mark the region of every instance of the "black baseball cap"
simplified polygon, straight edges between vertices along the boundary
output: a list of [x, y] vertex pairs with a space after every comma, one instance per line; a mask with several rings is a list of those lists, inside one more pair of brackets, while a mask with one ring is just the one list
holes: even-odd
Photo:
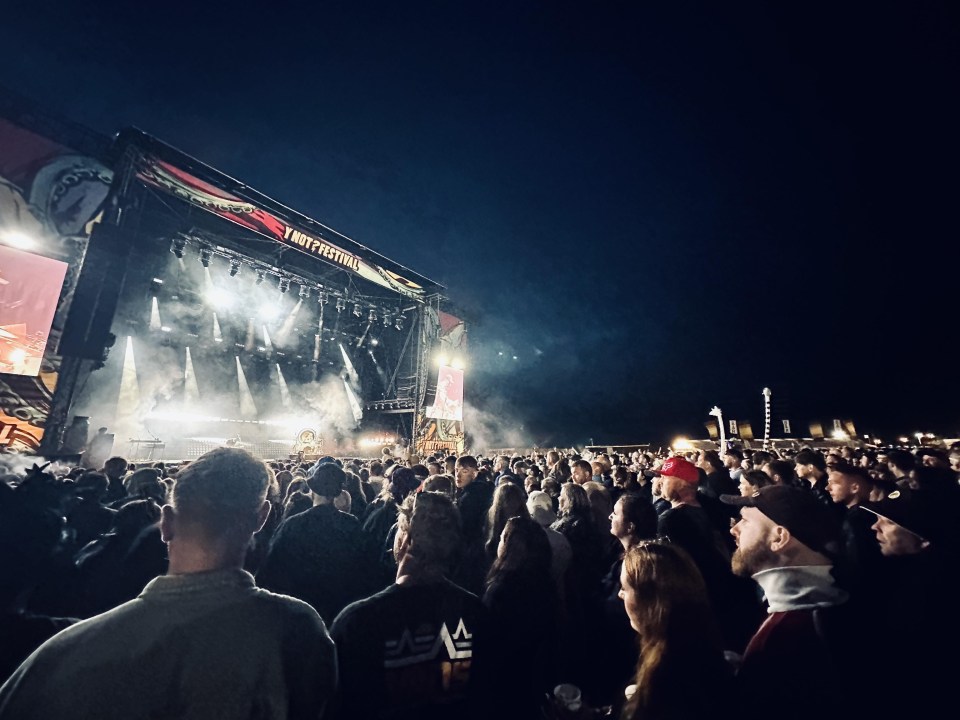
[[764, 487], [749, 496], [721, 495], [719, 500], [729, 505], [744, 507], [755, 507], [776, 524], [786, 528], [795, 537], [810, 549], [830, 555], [835, 553], [841, 530], [840, 521], [832, 509], [824, 504], [809, 490], [788, 485], [777, 484]]

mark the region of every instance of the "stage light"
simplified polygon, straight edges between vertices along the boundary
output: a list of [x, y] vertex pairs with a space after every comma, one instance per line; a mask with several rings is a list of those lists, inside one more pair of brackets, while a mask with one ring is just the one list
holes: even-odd
[[171, 245], [170, 252], [174, 254], [178, 259], [182, 259], [184, 256], [184, 251], [186, 244], [186, 240], [182, 238], [173, 238]]
[[379, 344], [379, 340], [377, 338], [373, 338], [370, 342], [371, 345], [376, 346]]
[[13, 364], [17, 364], [23, 362], [26, 358], [26, 351], [20, 348], [14, 348], [9, 354], [9, 361]]
[[440, 354], [437, 358], [437, 362], [439, 366], [447, 366], [448, 364], [448, 358], [444, 354]]
[[328, 304], [329, 300], [328, 296], [326, 292], [320, 291], [318, 294], [318, 302], [321, 308]]
[[383, 325], [385, 327], [389, 327], [391, 323], [391, 317], [390, 312], [384, 311], [382, 315]]
[[212, 254], [210, 248], [201, 248], [199, 254], [199, 260], [203, 267], [207, 268], [209, 267]]
[[285, 294], [289, 289], [290, 283], [290, 279], [285, 277], [281, 277], [278, 284], [278, 287], [281, 294]]
[[241, 262], [236, 259], [231, 261], [229, 272], [230, 277], [235, 277], [239, 274], [241, 267]]
[[458, 370], [463, 370], [465, 366], [464, 362], [460, 359], [456, 359], [451, 362], [451, 367]]
[[163, 280], [155, 277], [156, 278], [152, 278], [150, 285], [150, 293], [155, 296], [159, 294], [163, 284]]
[[394, 324], [395, 328], [399, 331], [403, 329], [405, 317], [401, 314], [397, 316]]
[[671, 447], [675, 451], [689, 451], [695, 449], [691, 442], [687, 438], [683, 437], [678, 437], [674, 439]]
[[265, 278], [265, 271], [261, 268], [256, 269], [256, 277], [255, 284], [260, 285], [264, 282]]
[[310, 296], [310, 288], [305, 285], [300, 285], [299, 296], [301, 300], [308, 300]]
[[338, 297], [336, 301], [335, 308], [338, 313], [341, 313], [345, 308], [345, 303], [344, 298]]
[[36, 241], [31, 237], [23, 232], [15, 231], [8, 231], [2, 234], [2, 241], [9, 246], [21, 249], [29, 249], [36, 245]]
[[361, 317], [362, 313], [362, 309], [360, 303], [355, 303], [353, 311], [353, 315], [357, 317]]
[[376, 312], [374, 308], [371, 308], [368, 315], [368, 322], [371, 323], [375, 322], [377, 318]]

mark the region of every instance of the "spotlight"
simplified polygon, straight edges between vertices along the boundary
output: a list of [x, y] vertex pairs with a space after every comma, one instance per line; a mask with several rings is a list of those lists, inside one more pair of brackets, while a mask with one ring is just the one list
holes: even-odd
[[278, 284], [278, 287], [281, 294], [285, 294], [289, 289], [290, 283], [290, 279], [285, 277], [281, 277]]
[[28, 235], [24, 233], [16, 231], [6, 231], [0, 238], [6, 244], [16, 248], [25, 249], [32, 248], [36, 243], [36, 241]]
[[305, 285], [301, 285], [299, 292], [299, 298], [302, 300], [308, 300], [310, 296], [310, 288]]
[[241, 267], [241, 262], [236, 259], [232, 260], [230, 265], [229, 274], [231, 277], [235, 277], [239, 274]]
[[345, 303], [344, 298], [338, 297], [336, 301], [335, 307], [337, 312], [340, 313], [345, 309]]
[[161, 289], [162, 289], [163, 281], [162, 279], [154, 277], [151, 281], [150, 286], [150, 291], [152, 295], [158, 295]]
[[201, 248], [199, 254], [199, 260], [203, 267], [207, 268], [209, 267], [212, 254], [210, 248]]
[[263, 283], [265, 279], [265, 271], [261, 268], [256, 269], [256, 276], [255, 285], [259, 285]]
[[376, 321], [377, 317], [376, 312], [374, 308], [371, 308], [369, 311], [368, 318], [368, 322], [372, 324]]
[[360, 303], [358, 302], [354, 304], [353, 315], [357, 317], [361, 317], [362, 313], [362, 309]]
[[384, 311], [382, 315], [383, 327], [389, 327], [391, 323], [391, 317], [390, 312]]
[[328, 304], [329, 300], [328, 296], [326, 292], [322, 291], [318, 293], [318, 302], [321, 308], [327, 304]]
[[404, 322], [405, 318], [403, 314], [399, 314], [396, 319], [394, 326], [399, 331], [403, 329]]
[[184, 256], [184, 251], [186, 244], [186, 240], [182, 238], [174, 238], [171, 244], [170, 252], [174, 254], [178, 258], [182, 259]]

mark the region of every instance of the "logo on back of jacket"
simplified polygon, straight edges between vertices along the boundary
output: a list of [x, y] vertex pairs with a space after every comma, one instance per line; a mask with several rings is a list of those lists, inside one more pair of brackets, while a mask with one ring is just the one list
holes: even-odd
[[444, 621], [438, 629], [430, 623], [425, 623], [412, 630], [405, 627], [399, 639], [385, 641], [384, 668], [387, 694], [399, 705], [417, 705], [427, 702], [450, 702], [464, 697], [469, 680], [472, 657], [473, 638], [461, 617], [452, 635]]

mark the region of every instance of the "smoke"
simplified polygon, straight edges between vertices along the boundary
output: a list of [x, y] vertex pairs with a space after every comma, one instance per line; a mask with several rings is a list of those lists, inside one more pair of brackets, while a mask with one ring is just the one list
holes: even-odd
[[464, 409], [464, 427], [466, 432], [468, 449], [475, 453], [487, 453], [490, 449], [511, 448], [528, 448], [534, 445], [523, 420], [516, 409], [507, 401], [501, 398], [491, 398], [486, 401], [486, 406], [483, 410], [465, 402]]

